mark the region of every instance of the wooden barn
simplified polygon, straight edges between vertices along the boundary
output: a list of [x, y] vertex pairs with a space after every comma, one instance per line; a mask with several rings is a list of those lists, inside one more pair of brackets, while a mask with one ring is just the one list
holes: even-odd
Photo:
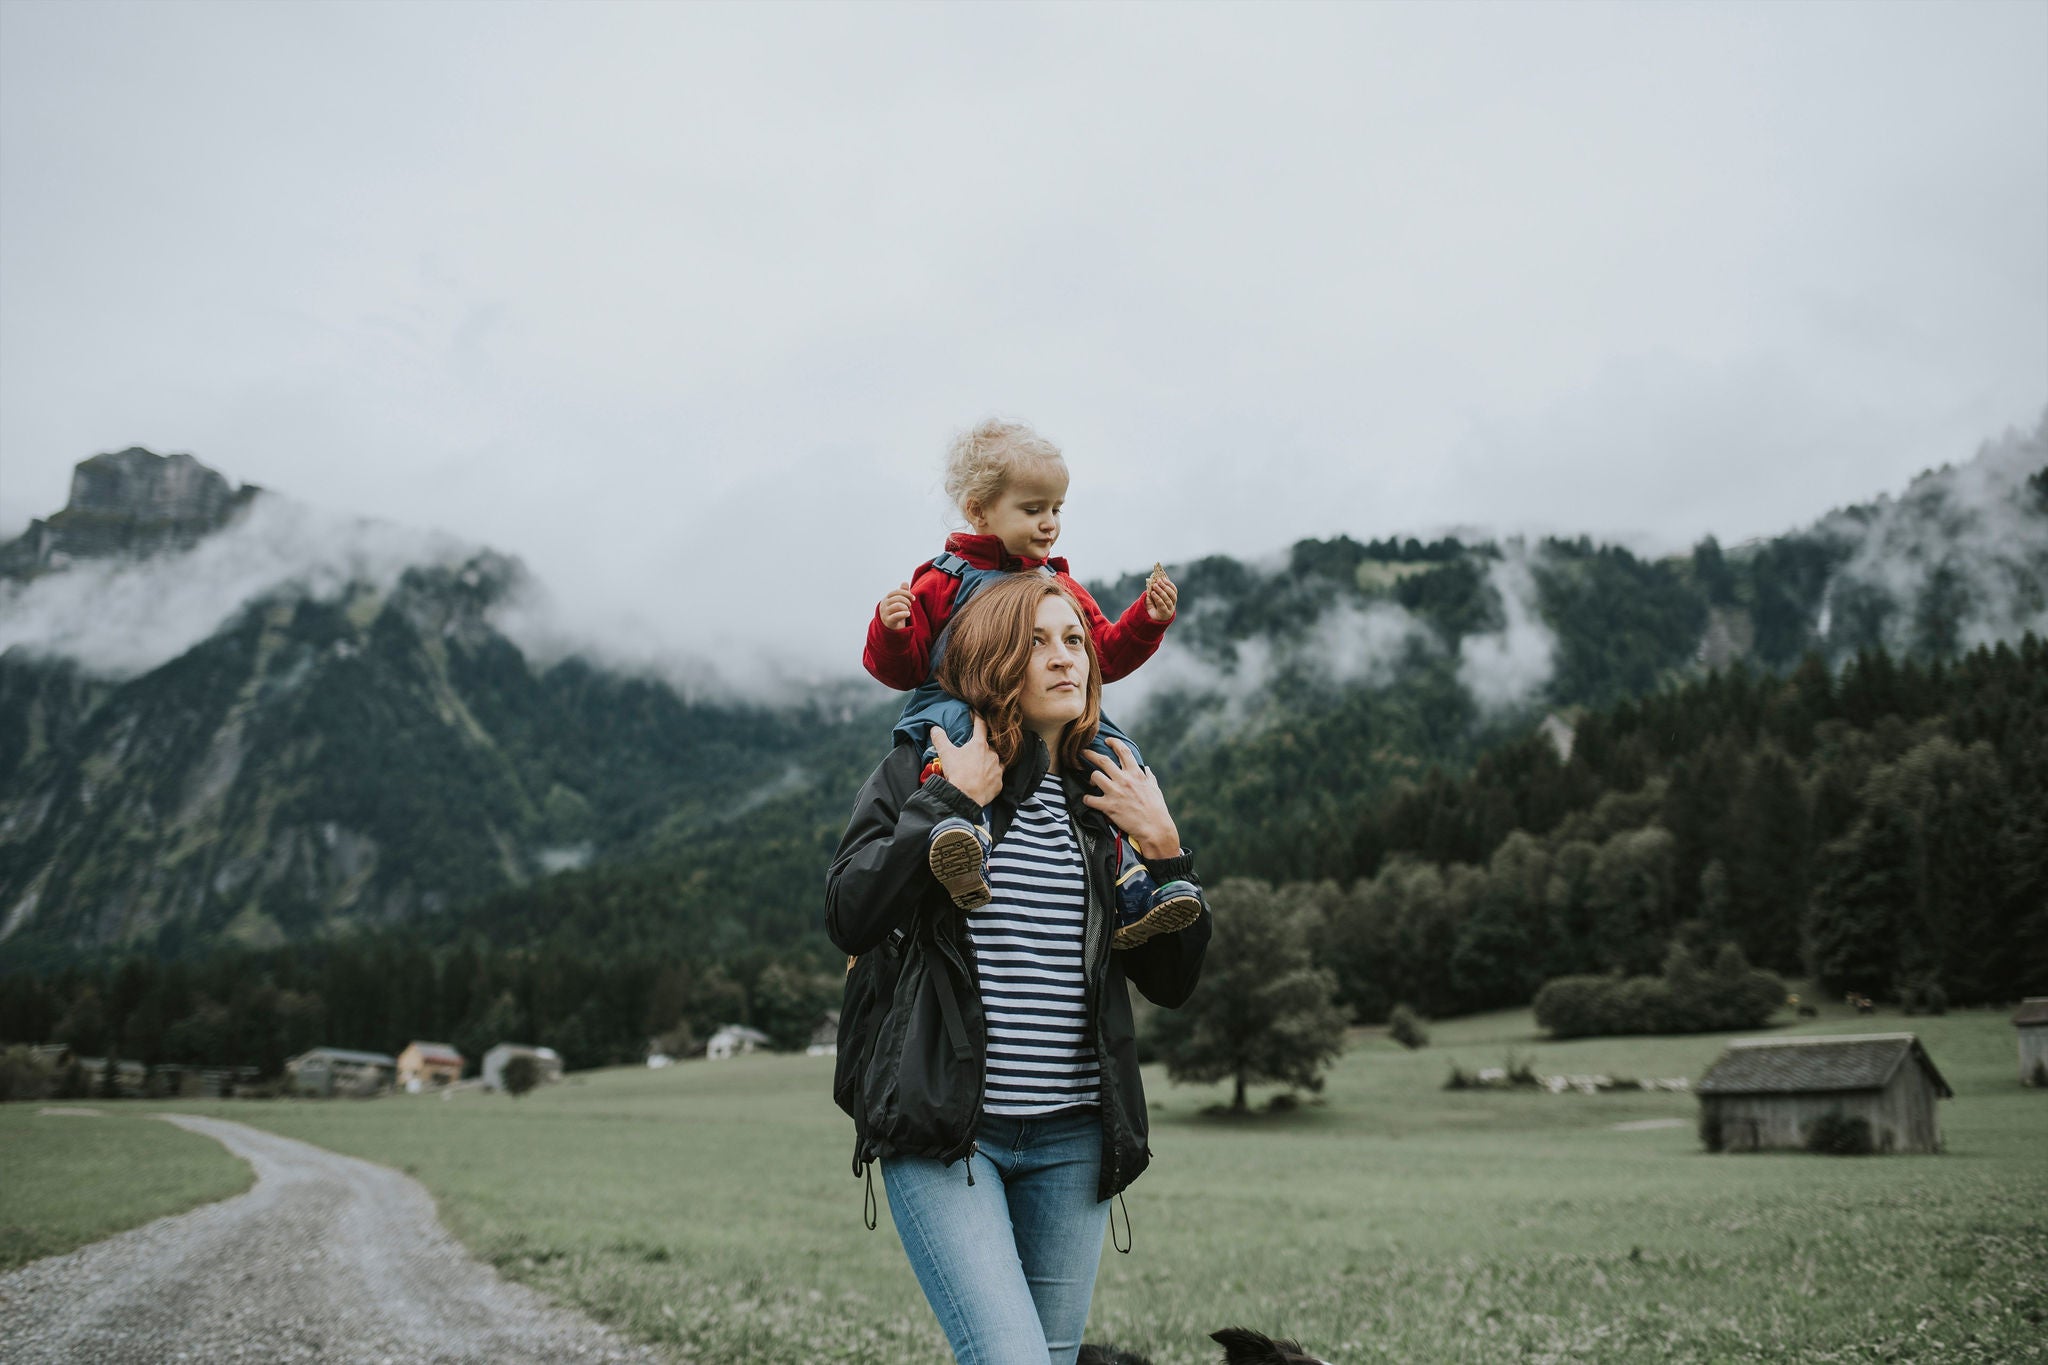
[[365, 1096], [380, 1093], [392, 1083], [397, 1067], [396, 1059], [386, 1054], [320, 1046], [285, 1061], [285, 1071], [289, 1088], [295, 1094], [325, 1097], [336, 1095]]
[[2013, 1020], [2018, 1036], [2019, 1070], [2021, 1084], [2048, 1087], [2048, 997], [2030, 997], [2025, 999]]
[[1710, 1149], [1734, 1151], [1803, 1150], [1814, 1121], [1835, 1113], [1867, 1121], [1874, 1151], [1934, 1153], [1942, 1147], [1935, 1101], [1954, 1095], [1914, 1034], [1892, 1033], [1826, 1037], [1747, 1039], [1733, 1041], [1695, 1087], [1701, 1102], [1701, 1131]]

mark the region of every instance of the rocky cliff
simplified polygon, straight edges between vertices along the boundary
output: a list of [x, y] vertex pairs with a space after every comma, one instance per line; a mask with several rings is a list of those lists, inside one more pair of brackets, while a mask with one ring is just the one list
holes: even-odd
[[184, 452], [161, 456], [138, 446], [88, 459], [76, 467], [66, 507], [46, 520], [34, 520], [23, 535], [0, 546], [0, 577], [26, 579], [86, 559], [134, 557], [187, 548], [226, 525], [261, 492], [253, 485], [234, 486], [222, 475]]

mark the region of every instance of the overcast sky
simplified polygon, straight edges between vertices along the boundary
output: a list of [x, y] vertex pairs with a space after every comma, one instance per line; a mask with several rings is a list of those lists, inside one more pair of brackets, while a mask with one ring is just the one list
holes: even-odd
[[1263, 556], [1301, 537], [1474, 526], [1591, 532], [1664, 547], [1780, 532], [2040, 420], [2048, 385], [2048, 3], [950, 6], [0, 2], [0, 534], [61, 506], [77, 460], [132, 444], [176, 451], [323, 507], [443, 530], [520, 554], [591, 629], [712, 653], [769, 647], [852, 670], [873, 600], [936, 549], [947, 525], [938, 465], [949, 434], [991, 412], [1027, 419], [1066, 449], [1073, 475], [1064, 548], [1085, 577], [1218, 552]]

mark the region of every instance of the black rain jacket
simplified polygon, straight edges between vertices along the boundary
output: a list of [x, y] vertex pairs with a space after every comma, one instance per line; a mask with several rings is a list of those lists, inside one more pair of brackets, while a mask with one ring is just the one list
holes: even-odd
[[[923, 757], [918, 746], [899, 743], [864, 784], [828, 874], [826, 922], [838, 949], [858, 958], [848, 973], [839, 1029], [834, 1098], [856, 1122], [855, 1173], [876, 1158], [903, 1155], [932, 1156], [948, 1165], [971, 1154], [982, 1113], [986, 1028], [966, 918], [928, 869], [927, 844], [933, 826], [952, 815], [976, 821], [984, 809], [938, 774], [918, 783]], [[1129, 950], [1112, 952], [1116, 844], [1109, 821], [1079, 799], [1092, 789], [1079, 774], [1063, 774], [1068, 808], [1083, 855], [1087, 888], [1084, 947], [1088, 1016], [1099, 1063], [1103, 1155], [1098, 1197], [1109, 1200], [1136, 1179], [1149, 1162], [1147, 1111], [1137, 1059], [1127, 979], [1158, 1005], [1177, 1008], [1193, 994], [1213, 925], [1207, 907], [1194, 924]], [[995, 840], [1001, 842], [1019, 803], [1035, 789], [1049, 768], [1048, 750], [1036, 736], [1027, 735], [1024, 751], [1005, 773], [1004, 787], [986, 811]], [[1191, 854], [1146, 860], [1157, 882], [1193, 878]]]

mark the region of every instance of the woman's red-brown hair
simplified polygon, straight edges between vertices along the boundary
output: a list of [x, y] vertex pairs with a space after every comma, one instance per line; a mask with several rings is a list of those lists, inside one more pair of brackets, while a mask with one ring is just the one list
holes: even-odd
[[1058, 746], [1060, 765], [1068, 770], [1081, 768], [1081, 755], [1095, 737], [1100, 717], [1101, 681], [1099, 663], [1085, 614], [1074, 596], [1049, 574], [1031, 572], [1008, 575], [986, 586], [951, 620], [937, 682], [983, 717], [988, 744], [1005, 767], [1014, 761], [1022, 746], [1024, 731], [1020, 697], [1031, 652], [1038, 608], [1047, 596], [1064, 600], [1081, 624], [1088, 665], [1084, 714], [1066, 726]]

